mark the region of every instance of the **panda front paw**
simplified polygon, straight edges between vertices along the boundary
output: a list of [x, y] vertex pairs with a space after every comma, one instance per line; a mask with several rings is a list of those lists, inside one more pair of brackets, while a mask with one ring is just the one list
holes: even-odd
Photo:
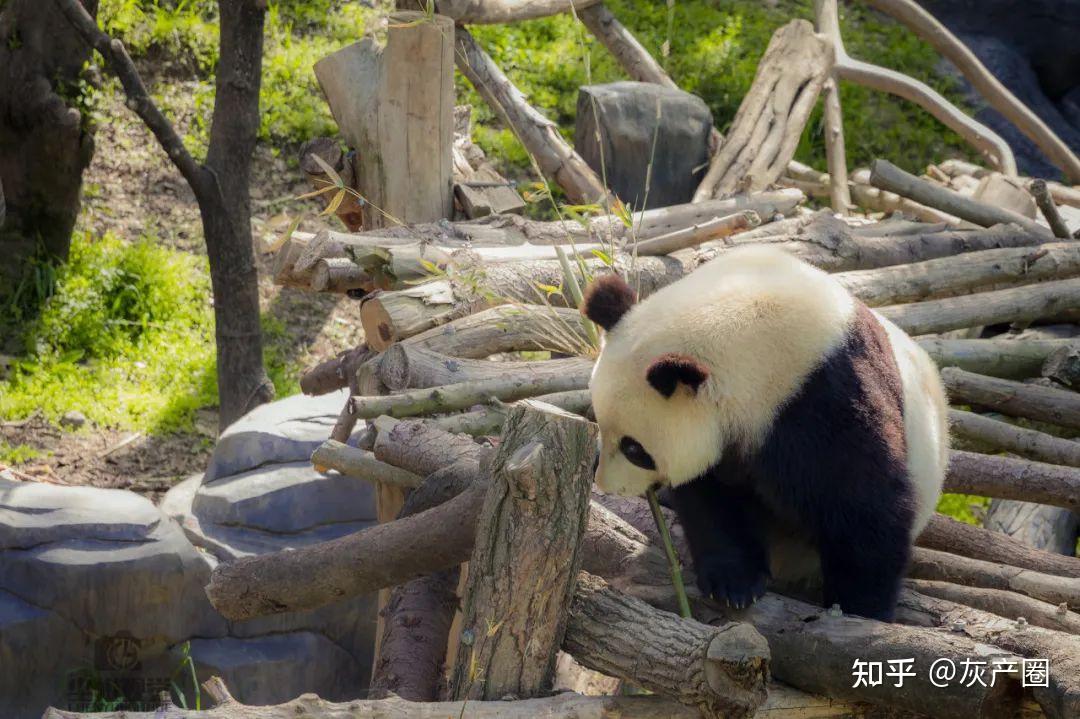
[[698, 587], [704, 595], [736, 609], [742, 609], [748, 607], [764, 595], [767, 583], [771, 576], [766, 563], [743, 559], [733, 559], [729, 557], [707, 557], [700, 562], [696, 568]]

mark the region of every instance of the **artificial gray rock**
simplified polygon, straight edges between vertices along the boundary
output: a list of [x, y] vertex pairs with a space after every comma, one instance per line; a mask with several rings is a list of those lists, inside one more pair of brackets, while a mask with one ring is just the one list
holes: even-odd
[[[346, 388], [336, 392], [314, 397], [296, 395], [260, 406], [226, 428], [218, 440], [205, 474], [206, 482], [248, 471], [262, 465], [306, 461], [317, 446], [327, 439], [348, 397]], [[364, 428], [362, 423], [356, 430]]]
[[703, 100], [687, 92], [654, 84], [627, 81], [582, 87], [579, 92], [575, 133], [575, 149], [594, 170], [606, 178], [609, 187], [626, 203], [636, 209], [661, 207], [690, 201], [702, 177], [708, 158], [708, 142], [713, 125], [711, 112]]
[[[229, 637], [217, 639], [195, 639], [190, 642], [190, 651], [200, 682], [217, 675], [221, 677], [233, 696], [242, 703], [262, 705], [283, 703], [305, 693], [314, 693], [325, 699], [339, 701], [357, 698], [357, 680], [371, 669], [360, 666], [350, 654], [322, 635], [310, 632], [294, 632], [246, 639]], [[174, 655], [179, 660], [179, 652], [174, 649]]]

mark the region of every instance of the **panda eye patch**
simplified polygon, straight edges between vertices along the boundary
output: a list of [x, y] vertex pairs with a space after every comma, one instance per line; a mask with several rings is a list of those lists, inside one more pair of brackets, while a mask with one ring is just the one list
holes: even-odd
[[619, 449], [629, 462], [637, 466], [647, 470], [655, 470], [656, 466], [653, 459], [640, 443], [628, 436], [624, 436], [620, 441]]

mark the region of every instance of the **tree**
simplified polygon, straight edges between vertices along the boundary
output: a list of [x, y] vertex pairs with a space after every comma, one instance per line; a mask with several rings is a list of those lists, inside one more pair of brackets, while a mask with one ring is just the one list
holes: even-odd
[[179, 135], [152, 100], [123, 44], [102, 31], [86, 8], [76, 0], [54, 0], [58, 8], [81, 37], [103, 56], [107, 69], [119, 79], [128, 98], [128, 104], [146, 124], [193, 191], [198, 202], [210, 266], [215, 315], [220, 425], [223, 429], [255, 406], [273, 398], [273, 387], [263, 367], [257, 268], [252, 244], [249, 191], [250, 168], [260, 120], [258, 111], [266, 0], [219, 0], [220, 47], [214, 108], [206, 161], [198, 163], [184, 146]]
[[[80, 111], [72, 106], [77, 97], [81, 72], [92, 51], [88, 43], [67, 23], [56, 7], [33, 0], [9, 0], [0, 3], [0, 257], [0, 296], [16, 290], [29, 259], [42, 253], [49, 259], [65, 260], [78, 211], [82, 175], [92, 156], [93, 142]], [[96, 14], [98, 0], [84, 0], [80, 9], [88, 17]]]

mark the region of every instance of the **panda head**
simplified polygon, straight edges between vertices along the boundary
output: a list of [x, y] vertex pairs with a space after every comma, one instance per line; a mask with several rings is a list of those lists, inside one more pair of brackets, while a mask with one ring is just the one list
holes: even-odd
[[719, 460], [718, 424], [711, 370], [693, 349], [692, 334], [669, 323], [663, 327], [634, 321], [636, 294], [617, 274], [606, 274], [593, 281], [586, 290], [581, 313], [605, 330], [603, 347], [593, 371], [590, 385], [593, 407], [600, 429], [600, 445], [595, 479], [602, 492], [623, 495], [640, 495], [655, 485], [677, 486], [698, 476]]

